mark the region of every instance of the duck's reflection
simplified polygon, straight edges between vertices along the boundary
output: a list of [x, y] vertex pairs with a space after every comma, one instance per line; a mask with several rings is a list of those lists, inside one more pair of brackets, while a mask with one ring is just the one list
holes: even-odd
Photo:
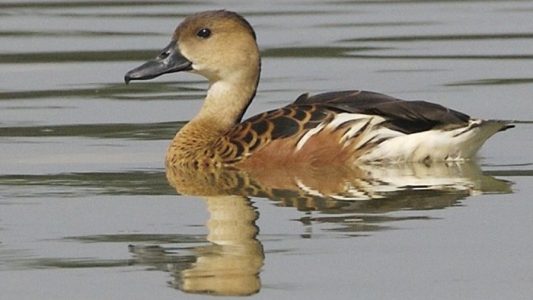
[[[259, 274], [264, 261], [263, 247], [257, 239], [258, 229], [255, 224], [258, 214], [251, 204], [249, 197], [269, 198], [281, 206], [296, 207], [300, 210], [326, 212], [328, 216], [303, 216], [300, 221], [306, 225], [323, 222], [340, 224], [338, 230], [353, 234], [384, 228], [382, 224], [396, 218], [382, 213], [406, 209], [417, 210], [437, 209], [455, 205], [461, 200], [471, 195], [486, 193], [510, 193], [510, 183], [484, 175], [475, 163], [435, 164], [418, 164], [390, 165], [366, 165], [355, 168], [337, 168], [269, 170], [265, 169], [248, 171], [240, 170], [214, 170], [204, 171], [172, 167], [167, 169], [167, 178], [180, 194], [197, 196], [205, 200], [210, 216], [207, 222], [209, 245], [193, 248], [193, 255], [168, 264], [165, 269], [172, 272], [174, 279], [172, 285], [185, 292], [224, 295], [248, 295], [258, 292], [261, 286]], [[138, 261], [148, 255], [138, 250], [133, 250]], [[309, 232], [302, 236], [311, 237]]]
[[207, 239], [211, 245], [194, 249], [198, 258], [186, 269], [173, 269], [174, 279], [174, 286], [184, 291], [194, 293], [209, 293], [221, 295], [248, 295], [258, 292], [260, 288], [259, 274], [264, 258], [262, 245], [256, 238], [258, 230], [254, 223], [258, 215], [248, 199], [241, 196], [211, 196], [205, 198], [210, 216], [207, 223], [208, 233]]
[[172, 286], [188, 293], [199, 293], [221, 295], [250, 295], [258, 292], [261, 286], [259, 276], [260, 269], [263, 265], [264, 257], [262, 245], [256, 238], [258, 231], [255, 222], [258, 217], [258, 213], [247, 197], [235, 195], [210, 196], [202, 197], [206, 202], [208, 211], [210, 216], [207, 222], [208, 233], [207, 240], [210, 244], [193, 248], [190, 255], [174, 257], [162, 247], [156, 246], [147, 247], [131, 246], [130, 250], [134, 253], [137, 263], [141, 262], [171, 272], [173, 277]]
[[442, 208], [453, 204], [448, 198], [462, 199], [467, 196], [485, 193], [506, 193], [511, 191], [509, 182], [484, 175], [477, 164], [470, 162], [456, 163], [377, 165], [362, 165], [357, 167], [331, 168], [326, 167], [298, 169], [297, 168], [252, 170], [248, 171], [227, 169], [208, 172], [178, 168], [167, 168], [167, 178], [180, 194], [209, 196], [232, 195], [240, 195], [246, 197], [268, 198], [284, 206], [296, 207], [302, 210], [330, 211], [340, 207], [349, 212], [375, 212], [396, 210], [404, 208], [421, 209]]

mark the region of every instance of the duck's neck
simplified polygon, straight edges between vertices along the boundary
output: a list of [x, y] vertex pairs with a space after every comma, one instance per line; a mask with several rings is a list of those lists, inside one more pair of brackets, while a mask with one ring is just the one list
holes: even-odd
[[198, 114], [177, 133], [172, 142], [167, 154], [167, 163], [176, 164], [187, 163], [206, 155], [206, 151], [211, 151], [214, 142], [239, 122], [254, 96], [259, 78], [259, 72], [250, 76], [243, 76], [237, 77], [232, 80], [218, 80], [210, 83], [206, 98]]
[[255, 94], [257, 82], [242, 84], [238, 82], [218, 81], [211, 84], [208, 90], [207, 95], [199, 112], [187, 125], [192, 126], [203, 125], [208, 124], [209, 128], [221, 132], [227, 131], [240, 121], [248, 106], [252, 100]]

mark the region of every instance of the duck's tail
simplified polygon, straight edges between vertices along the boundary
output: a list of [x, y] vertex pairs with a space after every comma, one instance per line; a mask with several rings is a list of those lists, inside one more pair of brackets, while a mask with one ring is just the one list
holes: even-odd
[[461, 147], [465, 154], [465, 158], [468, 158], [474, 156], [485, 142], [492, 136], [497, 133], [515, 127], [510, 122], [501, 120], [471, 120], [469, 125], [464, 131], [457, 134], [458, 137], [463, 134], [465, 134], [465, 137], [461, 143]]
[[486, 120], [485, 122], [500, 124], [501, 128], [497, 131], [504, 131], [511, 128], [513, 128], [515, 127], [514, 123], [517, 121], [501, 120]]
[[361, 161], [374, 162], [381, 162], [385, 161], [394, 162], [399, 162], [408, 161], [413, 162], [436, 161], [458, 161], [467, 160], [474, 156], [485, 142], [485, 141], [498, 132], [506, 130], [514, 127], [509, 121], [491, 120], [471, 119], [465, 126], [449, 129], [436, 129], [410, 134], [403, 134], [389, 139], [370, 150], [361, 157]]

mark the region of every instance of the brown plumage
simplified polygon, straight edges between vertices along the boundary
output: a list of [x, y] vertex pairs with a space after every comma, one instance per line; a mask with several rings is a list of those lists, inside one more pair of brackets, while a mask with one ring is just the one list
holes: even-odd
[[405, 101], [377, 93], [361, 91], [345, 91], [325, 93], [313, 96], [302, 95], [293, 103], [282, 108], [263, 113], [241, 122], [241, 118], [255, 95], [261, 66], [259, 52], [254, 31], [248, 22], [236, 13], [225, 11], [209, 11], [187, 17], [177, 28], [168, 46], [164, 48], [158, 57], [128, 72], [125, 77], [126, 82], [133, 80], [150, 79], [166, 73], [189, 71], [206, 77], [209, 82], [209, 90], [200, 112], [176, 134], [167, 153], [167, 165], [177, 165], [207, 168], [232, 167], [253, 169], [267, 166], [275, 168], [297, 165], [321, 166], [326, 165], [350, 165], [361, 163], [420, 161], [465, 160], [473, 156], [485, 140], [497, 132], [513, 127], [505, 122], [472, 119], [467, 115], [426, 101]]

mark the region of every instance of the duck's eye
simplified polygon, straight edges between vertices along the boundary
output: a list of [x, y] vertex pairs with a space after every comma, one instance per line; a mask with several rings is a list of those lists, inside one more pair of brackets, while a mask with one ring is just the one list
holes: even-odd
[[211, 30], [207, 28], [202, 28], [195, 34], [199, 37], [205, 39], [209, 37], [210, 37], [211, 33]]

